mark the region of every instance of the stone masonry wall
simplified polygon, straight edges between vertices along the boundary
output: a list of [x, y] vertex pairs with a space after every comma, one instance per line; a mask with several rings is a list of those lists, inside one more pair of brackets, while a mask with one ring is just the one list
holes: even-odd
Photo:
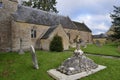
[[64, 29], [67, 34], [68, 34], [70, 42], [72, 45], [74, 43], [74, 39], [75, 39], [78, 34], [79, 36], [79, 31], [77, 30], [68, 29]]
[[12, 19], [11, 14], [16, 11], [17, 7], [17, 2], [13, 2], [8, 0], [2, 0], [2, 4], [4, 5], [0, 8], [0, 52], [3, 51], [11, 51], [11, 21]]
[[70, 45], [69, 43], [69, 39], [67, 35], [61, 25], [58, 25], [58, 26], [50, 35], [48, 39], [43, 39], [41, 40], [42, 48], [43, 50], [47, 50], [48, 52], [50, 43], [51, 42], [53, 38], [56, 34], [60, 36], [61, 36], [63, 44], [63, 46], [64, 50], [68, 50]]
[[[18, 51], [20, 48], [20, 37], [22, 40], [22, 47], [24, 50], [28, 50], [30, 47], [30, 45], [33, 45], [36, 49], [40, 49], [41, 48], [40, 41], [41, 36], [47, 31], [49, 27], [47, 26], [40, 25], [30, 24], [26, 23], [18, 22], [13, 21], [12, 24], [12, 51]], [[31, 38], [31, 29], [35, 29], [36, 31], [36, 38]]]
[[92, 33], [83, 31], [79, 31], [81, 32], [79, 33], [81, 38], [84, 42], [91, 43], [92, 43]]
[[74, 40], [75, 40], [76, 36], [80, 35], [81, 39], [85, 42], [90, 43], [92, 43], [92, 33], [91, 32], [81, 31], [68, 29], [64, 29], [67, 34], [69, 33], [70, 45], [72, 47], [76, 47], [76, 44]]

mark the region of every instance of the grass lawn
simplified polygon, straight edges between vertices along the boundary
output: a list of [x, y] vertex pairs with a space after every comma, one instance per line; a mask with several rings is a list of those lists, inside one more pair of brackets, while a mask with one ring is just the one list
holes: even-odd
[[96, 54], [100, 54], [109, 55], [120, 56], [120, 52], [118, 51], [117, 46], [116, 46], [113, 44], [106, 44], [100, 47], [99, 47], [94, 44], [91, 44], [86, 47], [88, 48], [83, 48], [81, 49], [85, 52]]
[[[47, 70], [54, 68], [57, 68], [64, 60], [72, 55], [72, 52], [67, 52], [69, 51], [63, 52], [58, 52], [60, 53], [54, 52], [39, 51], [35, 52], [37, 53], [38, 62], [40, 69], [38, 70], [33, 69], [32, 64], [32, 59], [30, 53], [28, 52], [25, 54], [24, 55], [20, 55], [16, 53], [1, 53], [0, 56], [0, 80], [55, 80], [53, 79], [47, 74]], [[96, 63], [107, 66], [107, 69], [103, 70], [92, 75], [81, 79], [79, 80], [118, 80], [120, 79], [119, 75], [120, 77], [120, 60], [114, 59], [109, 59], [100, 57], [90, 56], [88, 57], [92, 58]]]

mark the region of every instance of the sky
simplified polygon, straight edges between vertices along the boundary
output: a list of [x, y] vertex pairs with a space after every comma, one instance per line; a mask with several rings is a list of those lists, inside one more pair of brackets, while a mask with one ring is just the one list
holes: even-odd
[[111, 21], [112, 21], [110, 17], [110, 13], [112, 13], [114, 9], [113, 6], [113, 5], [118, 6], [120, 6], [120, 0], [56, 0], [57, 2], [56, 7], [59, 12], [58, 14], [66, 16], [68, 16], [72, 19], [71, 20], [79, 22], [83, 22], [92, 30], [92, 34], [99, 34], [107, 32], [109, 28], [110, 28], [112, 24]]
[[[108, 31], [112, 24], [111, 22], [112, 20], [110, 17], [110, 15], [113, 11], [114, 10], [113, 6], [120, 6], [120, 0], [56, 0], [57, 2], [56, 7], [59, 12], [58, 14], [65, 16], [68, 16], [72, 19], [71, 20], [79, 22], [84, 23], [92, 30], [92, 33], [93, 35], [98, 34], [104, 33]], [[20, 1], [24, 1], [26, 0], [22, 0]]]

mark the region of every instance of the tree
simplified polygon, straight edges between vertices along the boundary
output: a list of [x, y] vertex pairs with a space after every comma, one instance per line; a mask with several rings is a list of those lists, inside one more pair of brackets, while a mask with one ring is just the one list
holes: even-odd
[[120, 39], [120, 25], [119, 27], [115, 27], [113, 31], [115, 31], [113, 32], [115, 33], [110, 36], [114, 39], [112, 40], [116, 40]]
[[55, 6], [56, 6], [56, 2], [57, 4], [56, 0], [31, 0], [27, 1], [23, 1], [23, 4], [21, 5], [28, 6], [42, 10], [49, 12], [53, 12], [58, 13], [58, 12]]
[[110, 15], [110, 17], [111, 17], [113, 21], [112, 22], [114, 26], [120, 26], [120, 7], [118, 7], [114, 6], [115, 10], [113, 10], [113, 14]]
[[114, 34], [113, 34], [110, 36], [114, 39], [112, 40], [120, 40], [120, 7], [118, 7], [114, 6], [115, 9], [114, 9], [112, 14], [109, 16], [111, 17], [113, 21], [112, 22], [113, 26], [117, 26], [113, 29]]
[[51, 51], [55, 51], [59, 52], [63, 51], [63, 47], [62, 38], [59, 36], [57, 35], [56, 34], [50, 44], [50, 48], [49, 46], [50, 50]]

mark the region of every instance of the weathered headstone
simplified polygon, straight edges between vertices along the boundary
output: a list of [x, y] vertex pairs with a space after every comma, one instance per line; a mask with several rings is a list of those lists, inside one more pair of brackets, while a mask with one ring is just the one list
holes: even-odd
[[80, 45], [85, 48], [87, 48], [87, 46], [86, 42], [82, 41]]
[[99, 40], [96, 40], [96, 46], [101, 47], [101, 44]]
[[19, 54], [24, 54], [24, 52], [22, 46], [23, 42], [22, 44], [22, 39], [20, 37], [20, 47]]
[[33, 65], [35, 69], [39, 69], [38, 63], [35, 51], [34, 47], [31, 45], [30, 47], [32, 58]]

